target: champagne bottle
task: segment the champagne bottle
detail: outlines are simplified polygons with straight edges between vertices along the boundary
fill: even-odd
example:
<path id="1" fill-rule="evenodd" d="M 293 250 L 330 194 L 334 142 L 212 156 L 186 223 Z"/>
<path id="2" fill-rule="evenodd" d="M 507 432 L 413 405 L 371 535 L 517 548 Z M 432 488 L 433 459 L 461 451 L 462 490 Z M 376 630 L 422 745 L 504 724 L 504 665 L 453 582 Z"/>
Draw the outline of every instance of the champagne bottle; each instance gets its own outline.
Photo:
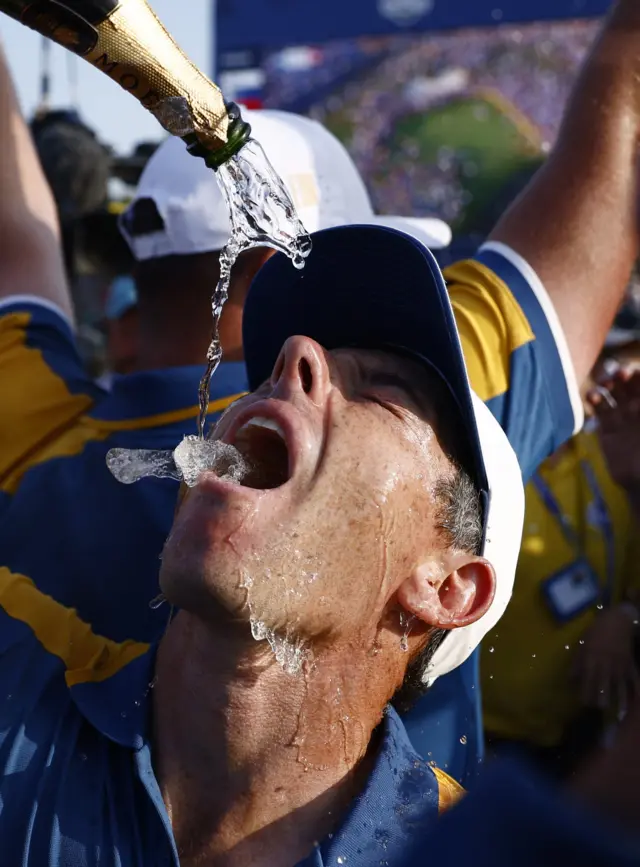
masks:
<path id="1" fill-rule="evenodd" d="M 0 10 L 80 56 L 114 80 L 153 114 L 167 131 L 183 138 L 194 155 L 202 156 L 212 168 L 217 168 L 237 152 L 248 139 L 251 131 L 234 103 L 225 103 L 220 90 L 183 54 L 145 0 L 10 0 L 0 0 Z"/>

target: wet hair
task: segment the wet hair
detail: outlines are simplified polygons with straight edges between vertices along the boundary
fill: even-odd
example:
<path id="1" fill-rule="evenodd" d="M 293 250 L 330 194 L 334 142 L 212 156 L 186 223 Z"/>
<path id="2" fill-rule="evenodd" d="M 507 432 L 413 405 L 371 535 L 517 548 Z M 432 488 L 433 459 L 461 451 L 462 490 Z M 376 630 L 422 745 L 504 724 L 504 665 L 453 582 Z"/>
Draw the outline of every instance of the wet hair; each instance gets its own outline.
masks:
<path id="1" fill-rule="evenodd" d="M 440 533 L 447 548 L 476 555 L 481 554 L 483 535 L 482 510 L 480 493 L 468 473 L 455 463 L 453 475 L 441 479 L 436 486 L 436 528 Z M 448 635 L 449 630 L 435 628 L 431 631 L 427 643 L 410 662 L 402 685 L 391 702 L 399 713 L 407 713 L 429 688 L 424 681 L 425 673 L 434 655 Z"/>

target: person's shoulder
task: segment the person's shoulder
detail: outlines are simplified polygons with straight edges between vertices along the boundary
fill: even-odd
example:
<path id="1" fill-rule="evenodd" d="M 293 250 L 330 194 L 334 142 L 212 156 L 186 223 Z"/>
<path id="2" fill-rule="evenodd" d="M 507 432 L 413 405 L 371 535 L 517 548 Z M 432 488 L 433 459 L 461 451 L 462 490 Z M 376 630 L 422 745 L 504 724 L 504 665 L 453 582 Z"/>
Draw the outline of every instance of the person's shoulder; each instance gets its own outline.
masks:
<path id="1" fill-rule="evenodd" d="M 472 389 L 488 406 L 505 431 L 517 455 L 526 481 L 543 460 L 583 426 L 583 408 L 579 387 L 563 330 L 549 297 L 537 274 L 519 254 L 504 244 L 487 243 L 471 258 L 446 268 L 445 275 Z M 536 417 L 536 425 L 529 423 L 532 417 Z"/>
<path id="2" fill-rule="evenodd" d="M 32 324 L 54 328 L 73 340 L 74 329 L 72 321 L 62 308 L 47 299 L 30 295 L 14 294 L 0 299 L 0 322 L 13 321 L 25 324 L 24 328 Z"/>
<path id="3" fill-rule="evenodd" d="M 606 821 L 582 806 L 580 802 L 557 790 L 531 767 L 513 762 L 498 762 L 486 769 L 478 783 L 456 808 L 443 815 L 427 836 L 415 839 L 412 855 L 407 864 L 423 864 L 425 851 L 429 851 L 429 859 L 435 863 L 450 863 L 452 850 L 458 863 L 486 867 L 537 867 L 541 865 L 563 865 L 587 863 L 596 867 L 630 867 L 639 863 L 640 841 L 626 833 L 622 827 Z"/>
<path id="4" fill-rule="evenodd" d="M 473 298 L 477 304 L 482 302 L 503 319 L 504 333 L 512 351 L 520 346 L 537 340 L 554 347 L 559 356 L 565 376 L 573 382 L 575 375 L 564 333 L 553 304 L 540 278 L 532 266 L 516 251 L 504 243 L 488 242 L 481 246 L 472 258 L 456 263 L 445 270 L 445 277 L 452 293 L 452 301 L 465 300 L 461 291 L 465 285 L 474 290 Z"/>
<path id="5" fill-rule="evenodd" d="M 73 321 L 58 305 L 46 299 L 27 295 L 15 295 L 3 298 L 0 302 L 0 367 L 6 372 L 15 365 L 17 375 L 23 380 L 43 377 L 49 391 L 56 391 L 56 383 L 61 382 L 67 393 L 74 395 L 85 395 L 93 401 L 100 391 L 87 372 L 80 354 Z"/>
<path id="6" fill-rule="evenodd" d="M 99 686 L 112 677 L 117 654 L 115 643 L 93 636 L 90 629 L 80 623 L 73 609 L 64 609 L 47 596 L 39 593 L 28 577 L 0 568 L 0 693 L 3 697 L 0 718 L 0 848 L 2 865 L 24 863 L 24 852 L 32 852 L 31 862 L 48 867 L 71 863 L 86 867 L 96 863 L 93 854 L 108 835 L 117 842 L 104 856 L 105 866 L 139 863 L 134 854 L 142 828 L 148 823 L 140 818 L 145 805 L 134 794 L 135 761 L 121 758 L 125 745 L 101 729 L 100 706 L 91 717 L 82 704 L 90 699 L 81 692 L 87 683 Z M 126 724 L 121 707 L 136 706 L 114 688 L 103 703 L 106 713 Z M 161 839 L 143 841 L 150 859 L 165 862 Z M 120 663 L 137 657 L 128 649 L 134 642 L 129 642 L 120 655 Z M 149 801 L 148 815 L 157 810 Z M 36 808 L 39 820 L 32 821 Z"/>

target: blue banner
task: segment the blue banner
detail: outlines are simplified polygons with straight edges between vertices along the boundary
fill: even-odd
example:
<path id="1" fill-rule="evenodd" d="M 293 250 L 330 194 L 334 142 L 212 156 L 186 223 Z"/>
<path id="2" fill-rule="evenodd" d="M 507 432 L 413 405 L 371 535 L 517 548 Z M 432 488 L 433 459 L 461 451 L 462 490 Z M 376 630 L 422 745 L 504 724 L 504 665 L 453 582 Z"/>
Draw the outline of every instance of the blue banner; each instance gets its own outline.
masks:
<path id="1" fill-rule="evenodd" d="M 246 51 L 257 57 L 266 52 L 288 46 L 319 44 L 333 40 L 397 34 L 404 32 L 425 32 L 468 27 L 493 26 L 497 24 L 598 17 L 604 14 L 611 5 L 611 0 L 492 0 L 217 0 L 217 52 L 220 57 L 230 53 Z"/>

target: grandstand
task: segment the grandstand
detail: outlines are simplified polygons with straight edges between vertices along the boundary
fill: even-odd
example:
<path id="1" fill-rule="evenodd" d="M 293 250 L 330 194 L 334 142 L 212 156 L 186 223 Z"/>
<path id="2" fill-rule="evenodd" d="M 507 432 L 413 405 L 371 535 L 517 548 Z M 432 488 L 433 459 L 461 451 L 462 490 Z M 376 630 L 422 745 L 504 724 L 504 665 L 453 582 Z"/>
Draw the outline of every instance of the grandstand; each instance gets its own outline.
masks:
<path id="1" fill-rule="evenodd" d="M 276 53 L 266 63 L 265 105 L 309 113 L 331 128 L 350 150 L 371 191 L 376 208 L 381 212 L 439 216 L 451 222 L 460 234 L 482 234 L 495 217 L 496 201 L 503 205 L 539 164 L 556 134 L 567 95 L 579 63 L 594 35 L 594 22 L 579 22 L 514 25 L 420 36 L 410 35 L 339 42 L 315 51 L 313 65 L 301 70 L 282 69 Z"/>

